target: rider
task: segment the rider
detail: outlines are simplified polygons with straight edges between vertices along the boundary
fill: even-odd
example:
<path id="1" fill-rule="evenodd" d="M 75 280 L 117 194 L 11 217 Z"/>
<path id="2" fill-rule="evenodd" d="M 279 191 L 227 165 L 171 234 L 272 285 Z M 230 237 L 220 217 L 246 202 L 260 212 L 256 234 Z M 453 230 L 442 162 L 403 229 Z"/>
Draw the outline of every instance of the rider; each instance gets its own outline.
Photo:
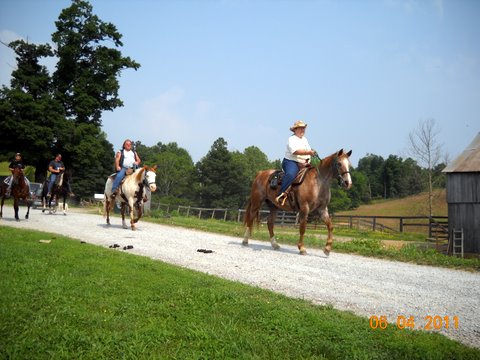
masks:
<path id="1" fill-rule="evenodd" d="M 276 202 L 284 206 L 288 193 L 287 190 L 297 175 L 301 167 L 308 166 L 311 156 L 317 153 L 313 150 L 312 150 L 305 135 L 305 131 L 307 124 L 302 121 L 296 121 L 290 129 L 294 134 L 289 137 L 286 148 L 285 156 L 282 162 L 282 168 L 285 173 L 282 182 L 280 193 L 276 198 Z"/>
<path id="2" fill-rule="evenodd" d="M 20 153 L 16 153 L 15 158 L 9 165 L 9 169 L 12 173 L 12 175 L 8 176 L 5 180 L 5 181 L 8 185 L 5 195 L 7 197 L 9 197 L 11 193 L 13 174 L 13 172 L 15 168 L 19 168 L 23 171 L 25 168 L 25 166 L 22 155 Z M 30 183 L 26 176 L 24 177 L 25 181 L 29 188 L 29 194 L 30 192 Z"/>
<path id="3" fill-rule="evenodd" d="M 58 174 L 65 171 L 65 167 L 62 161 L 61 162 L 62 156 L 60 153 L 56 154 L 54 160 L 53 160 L 49 163 L 48 170 L 51 174 L 50 175 L 48 186 L 48 190 L 47 197 L 50 197 L 51 195 L 52 188 L 55 183 Z M 66 183 L 68 189 L 69 195 L 70 196 L 74 196 L 74 195 L 71 189 L 70 184 L 67 180 Z"/>
<path id="4" fill-rule="evenodd" d="M 142 162 L 135 150 L 132 149 L 132 140 L 126 139 L 123 144 L 122 148 L 116 153 L 115 160 L 115 170 L 117 173 L 112 186 L 112 194 L 111 196 L 113 200 L 117 194 L 119 185 L 125 176 L 128 169 L 133 169 L 137 167 Z"/>

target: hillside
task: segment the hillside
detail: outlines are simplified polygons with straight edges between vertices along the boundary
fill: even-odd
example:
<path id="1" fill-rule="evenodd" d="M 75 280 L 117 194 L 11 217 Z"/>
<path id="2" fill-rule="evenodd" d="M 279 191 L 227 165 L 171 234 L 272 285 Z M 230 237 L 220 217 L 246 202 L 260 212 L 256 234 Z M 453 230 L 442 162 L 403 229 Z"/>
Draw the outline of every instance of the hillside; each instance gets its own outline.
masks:
<path id="1" fill-rule="evenodd" d="M 428 193 L 427 192 L 401 199 L 387 200 L 379 200 L 375 201 L 370 204 L 361 206 L 357 209 L 349 211 L 339 212 L 338 215 L 358 215 L 381 216 L 424 216 L 428 215 Z M 446 200 L 446 189 L 434 189 L 433 206 L 433 215 L 438 216 L 448 216 L 448 208 Z"/>

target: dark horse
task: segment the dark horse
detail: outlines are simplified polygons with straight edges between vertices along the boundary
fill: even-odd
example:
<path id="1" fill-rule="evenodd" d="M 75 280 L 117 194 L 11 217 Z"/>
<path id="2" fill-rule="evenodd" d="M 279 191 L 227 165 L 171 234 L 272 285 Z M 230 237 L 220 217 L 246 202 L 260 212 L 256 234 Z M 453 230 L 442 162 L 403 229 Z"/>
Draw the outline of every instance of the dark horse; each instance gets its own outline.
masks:
<path id="1" fill-rule="evenodd" d="M 42 193 L 42 213 L 46 211 L 48 207 L 50 213 L 55 213 L 57 210 L 60 203 L 60 199 L 63 199 L 63 213 L 65 216 L 68 206 L 66 203 L 66 199 L 69 193 L 68 179 L 64 172 L 60 172 L 56 178 L 55 183 L 52 187 L 51 196 L 47 198 L 48 190 L 48 180 L 45 181 L 43 186 Z M 52 209 L 52 203 L 55 199 L 55 204 Z"/>
<path id="2" fill-rule="evenodd" d="M 23 170 L 19 168 L 14 168 L 12 175 L 12 180 L 11 195 L 14 199 L 14 205 L 15 219 L 19 222 L 19 217 L 18 213 L 19 209 L 19 200 L 22 199 L 27 205 L 27 212 L 24 218 L 28 219 L 31 204 L 30 197 L 29 187 L 25 180 Z M 0 219 L 3 215 L 3 207 L 6 194 L 7 185 L 3 181 L 0 188 L 1 198 L 2 196 L 0 211 Z"/>
<path id="3" fill-rule="evenodd" d="M 318 212 L 328 228 L 328 236 L 324 252 L 328 256 L 331 250 L 333 241 L 332 233 L 333 229 L 332 221 L 329 216 L 327 207 L 330 201 L 330 186 L 333 179 L 338 178 L 344 188 L 348 189 L 352 186 L 352 182 L 349 169 L 350 165 L 349 157 L 353 151 L 345 153 L 342 149 L 337 152 L 321 160 L 318 166 L 308 169 L 301 185 L 293 185 L 290 199 L 282 206 L 274 200 L 278 194 L 278 188 L 271 188 L 270 179 L 275 170 L 266 170 L 258 172 L 252 186 L 251 194 L 246 209 L 244 221 L 246 228 L 243 245 L 248 245 L 248 239 L 251 235 L 254 222 L 259 222 L 259 211 L 263 203 L 266 202 L 270 210 L 267 222 L 268 226 L 271 244 L 274 249 L 279 249 L 274 233 L 274 223 L 278 209 L 299 212 L 299 227 L 300 237 L 297 245 L 301 255 L 307 254 L 303 242 L 308 215 L 314 211 Z"/>

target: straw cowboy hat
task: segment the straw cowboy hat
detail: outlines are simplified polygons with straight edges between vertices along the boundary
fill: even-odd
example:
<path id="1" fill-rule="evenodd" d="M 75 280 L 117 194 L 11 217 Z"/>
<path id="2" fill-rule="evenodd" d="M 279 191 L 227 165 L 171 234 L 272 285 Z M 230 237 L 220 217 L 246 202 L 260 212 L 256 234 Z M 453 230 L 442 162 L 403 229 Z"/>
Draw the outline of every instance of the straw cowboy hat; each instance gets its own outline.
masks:
<path id="1" fill-rule="evenodd" d="M 290 130 L 293 132 L 294 132 L 296 128 L 306 128 L 307 126 L 307 124 L 300 120 L 298 122 L 297 120 L 291 128 L 290 126 Z"/>

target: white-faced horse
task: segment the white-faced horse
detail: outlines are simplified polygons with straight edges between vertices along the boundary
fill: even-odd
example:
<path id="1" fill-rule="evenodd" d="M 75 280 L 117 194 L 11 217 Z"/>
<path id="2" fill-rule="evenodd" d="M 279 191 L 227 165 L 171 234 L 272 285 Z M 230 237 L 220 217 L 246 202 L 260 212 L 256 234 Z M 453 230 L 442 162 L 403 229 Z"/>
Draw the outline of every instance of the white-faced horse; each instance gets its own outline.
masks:
<path id="1" fill-rule="evenodd" d="M 110 213 L 113 209 L 116 202 L 121 202 L 121 207 L 122 225 L 126 230 L 128 227 L 125 221 L 125 212 L 127 207 L 129 208 L 130 218 L 130 223 L 132 230 L 135 230 L 135 226 L 142 214 L 142 204 L 146 195 L 145 188 L 147 185 L 152 193 L 156 190 L 156 166 L 153 167 L 145 166 L 136 170 L 131 175 L 127 175 L 119 187 L 119 192 L 116 196 L 116 198 L 113 202 L 111 198 L 112 192 L 112 187 L 114 176 L 110 176 L 107 180 L 105 187 L 104 198 L 104 214 L 107 224 L 110 225 Z M 137 212 L 137 218 L 134 217 L 134 208 Z"/>

